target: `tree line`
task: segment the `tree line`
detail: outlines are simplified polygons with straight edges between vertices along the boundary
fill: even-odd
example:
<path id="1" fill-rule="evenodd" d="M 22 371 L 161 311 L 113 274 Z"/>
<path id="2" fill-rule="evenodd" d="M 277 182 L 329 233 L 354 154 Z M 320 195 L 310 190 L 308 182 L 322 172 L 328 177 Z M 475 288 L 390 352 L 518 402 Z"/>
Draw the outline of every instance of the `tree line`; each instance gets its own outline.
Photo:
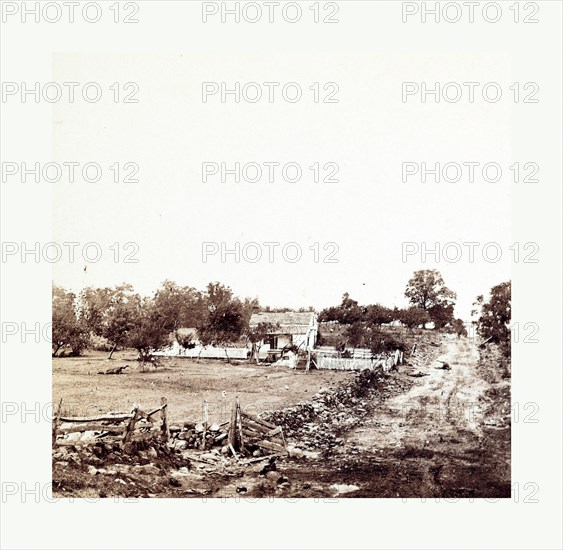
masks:
<path id="1" fill-rule="evenodd" d="M 323 309 L 319 315 L 319 321 L 329 322 L 333 321 L 346 326 L 344 334 L 348 346 L 354 348 L 363 347 L 371 349 L 373 354 L 394 349 L 402 349 L 402 343 L 391 334 L 380 329 L 382 325 L 398 321 L 402 325 L 412 330 L 416 327 L 423 327 L 431 321 L 437 330 L 447 330 L 460 336 L 467 336 L 467 327 L 463 320 L 454 316 L 454 308 L 457 295 L 447 287 L 441 274 L 436 270 L 420 270 L 415 272 L 407 283 L 404 293 L 409 302 L 409 308 L 390 308 L 380 304 L 361 305 L 346 292 L 340 305 Z M 510 356 L 511 282 L 505 282 L 491 288 L 489 301 L 485 300 L 483 294 L 477 297 L 472 314 L 475 318 L 473 322 L 479 335 L 487 342 L 498 344 L 505 355 Z"/>
<path id="2" fill-rule="evenodd" d="M 464 325 L 463 320 L 454 318 L 454 309 L 456 297 L 456 293 L 447 288 L 441 274 L 436 270 L 421 270 L 414 273 L 406 286 L 405 295 L 411 305 L 407 308 L 389 308 L 380 304 L 360 306 L 357 301 L 351 299 L 348 293 L 344 294 L 342 302 L 339 306 L 324 309 L 319 316 L 319 321 L 337 321 L 342 324 L 348 325 L 356 323 L 362 323 L 377 326 L 399 320 L 404 326 L 411 328 L 422 326 L 429 322 L 433 322 L 436 329 L 440 329 L 448 326 L 454 326 L 461 331 Z"/>
<path id="3" fill-rule="evenodd" d="M 140 360 L 146 361 L 153 351 L 169 344 L 170 333 L 174 334 L 179 344 L 184 347 L 193 346 L 192 335 L 178 332 L 181 327 L 195 327 L 199 341 L 204 345 L 224 346 L 246 336 L 256 354 L 256 345 L 275 327 L 265 322 L 250 329 L 249 320 L 254 311 L 294 311 L 286 308 L 275 309 L 261 307 L 257 298 L 238 298 L 229 287 L 217 282 L 210 282 L 203 291 L 166 280 L 152 297 L 141 297 L 129 283 L 109 288 L 86 288 L 77 295 L 53 284 L 52 292 L 52 356 L 64 351 L 72 355 L 78 355 L 91 344 L 94 337 L 102 338 L 108 345 L 109 357 L 119 348 L 132 348 L 138 351 Z M 402 349 L 402 343 L 382 332 L 381 325 L 397 321 L 411 330 L 432 321 L 436 329 L 446 329 L 461 335 L 467 334 L 464 322 L 454 317 L 455 293 L 446 286 L 438 270 L 421 270 L 414 273 L 406 285 L 405 294 L 411 306 L 405 308 L 389 308 L 379 304 L 362 306 L 345 292 L 340 305 L 322 310 L 318 321 L 334 321 L 346 326 L 346 345 L 353 347 L 368 347 L 375 353 L 395 349 Z M 505 353 L 510 354 L 510 281 L 493 287 L 489 301 L 478 295 L 473 313 L 477 316 L 477 331 L 484 339 L 501 345 Z M 312 306 L 297 311 L 313 311 Z"/>
<path id="4" fill-rule="evenodd" d="M 248 326 L 251 314 L 259 305 L 257 298 L 239 299 L 230 288 L 218 282 L 212 282 L 202 291 L 166 280 L 152 297 L 141 297 L 130 284 L 124 284 L 109 288 L 85 288 L 78 296 L 54 285 L 52 291 L 52 350 L 54 356 L 62 350 L 68 348 L 71 355 L 78 355 L 89 346 L 93 337 L 102 337 L 109 345 L 109 359 L 117 348 L 135 348 L 143 361 L 149 358 L 153 350 L 161 348 L 168 344 L 170 334 L 174 333 L 181 346 L 189 347 L 191 336 L 177 332 L 180 327 L 195 327 L 200 341 L 205 345 L 221 345 L 238 340 Z"/>

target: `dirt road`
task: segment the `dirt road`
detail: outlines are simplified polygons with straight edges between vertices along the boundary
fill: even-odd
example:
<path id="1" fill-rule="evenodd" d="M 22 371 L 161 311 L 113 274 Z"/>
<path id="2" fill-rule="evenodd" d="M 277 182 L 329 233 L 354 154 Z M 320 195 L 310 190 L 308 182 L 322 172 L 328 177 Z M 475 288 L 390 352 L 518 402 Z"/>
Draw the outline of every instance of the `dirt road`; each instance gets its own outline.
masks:
<path id="1" fill-rule="evenodd" d="M 347 492 L 341 496 L 360 497 L 420 497 L 425 498 L 510 497 L 510 429 L 497 430 L 484 424 L 483 401 L 486 390 L 491 386 L 479 375 L 479 353 L 475 344 L 466 339 L 444 341 L 438 359 L 449 364 L 452 370 L 444 370 L 437 360 L 412 370 L 427 376 L 412 378 L 414 385 L 407 391 L 376 404 L 368 418 L 344 436 L 345 444 L 336 449 L 332 457 L 315 465 L 315 477 L 322 480 L 318 490 L 338 495 L 339 490 Z M 404 371 L 390 376 L 410 379 Z"/>

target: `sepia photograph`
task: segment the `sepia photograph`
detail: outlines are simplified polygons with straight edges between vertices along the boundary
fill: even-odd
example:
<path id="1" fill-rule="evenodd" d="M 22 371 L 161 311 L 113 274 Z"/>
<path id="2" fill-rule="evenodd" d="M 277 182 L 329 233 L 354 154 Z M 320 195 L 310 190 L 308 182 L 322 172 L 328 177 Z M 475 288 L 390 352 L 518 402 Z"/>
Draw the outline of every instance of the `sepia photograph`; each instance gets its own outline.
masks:
<path id="1" fill-rule="evenodd" d="M 550 1 L 444 2 L 381 0 L 312 1 L 80 0 L 76 2 L 1 2 L 1 330 L 1 547 L 9 549 L 301 548 L 322 549 L 561 549 L 563 400 L 561 367 L 562 41 L 563 3 Z"/>
<path id="2" fill-rule="evenodd" d="M 431 140 L 435 156 L 445 159 L 451 146 L 437 128 L 431 132 L 404 110 L 420 102 L 422 85 L 398 82 L 395 75 L 417 70 L 422 58 L 410 55 L 361 55 L 346 64 L 336 53 L 326 66 L 318 55 L 318 81 L 329 71 L 339 82 L 307 86 L 307 64 L 292 56 L 253 55 L 241 65 L 225 55 L 122 56 L 54 55 L 53 70 L 61 81 L 97 76 L 113 93 L 93 104 L 99 116 L 82 120 L 83 104 L 55 103 L 54 148 L 63 167 L 63 152 L 77 160 L 75 179 L 109 175 L 123 179 L 108 192 L 99 185 L 62 185 L 54 190 L 53 231 L 56 243 L 41 252 L 62 258 L 53 265 L 52 313 L 53 437 L 53 494 L 59 497 L 183 497 L 394 498 L 511 498 L 511 261 L 535 263 L 539 255 L 537 242 L 512 243 L 509 177 L 510 104 L 498 105 L 494 119 L 488 103 L 458 105 L 458 112 L 478 117 L 479 142 L 465 144 L 464 155 L 475 162 L 405 162 L 403 151 Z M 367 104 L 360 117 L 354 118 L 354 105 L 342 92 L 352 87 L 395 96 L 394 107 Z M 137 128 L 125 147 L 144 152 L 136 165 L 109 161 L 132 124 Z M 229 80 L 231 71 L 256 72 L 260 68 L 268 84 Z M 459 56 L 443 55 L 423 63 L 456 71 Z M 481 59 L 494 74 L 506 71 L 504 55 Z M 273 72 L 289 71 L 301 80 L 271 86 Z M 271 128 L 258 120 L 277 115 L 276 135 L 266 140 Z M 448 124 L 447 133 L 461 140 L 468 127 Z M 534 339 L 537 326 L 527 322 L 519 338 Z M 484 162 L 483 152 L 494 144 L 499 162 Z M 121 87 L 133 103 L 114 103 Z M 385 163 L 365 150 L 388 150 Z M 359 145 L 342 135 L 341 117 Z M 205 81 L 208 74 L 227 74 L 225 82 Z M 293 139 L 297 116 L 307 131 Z M 394 65 L 383 83 L 377 75 Z M 91 164 L 85 154 L 108 161 Z M 475 191 L 487 187 L 488 201 Z M 154 140 L 155 130 L 171 139 Z M 387 128 L 391 117 L 400 131 Z M 134 86 L 128 79 L 143 74 Z M 218 131 L 193 132 L 196 127 Z"/>

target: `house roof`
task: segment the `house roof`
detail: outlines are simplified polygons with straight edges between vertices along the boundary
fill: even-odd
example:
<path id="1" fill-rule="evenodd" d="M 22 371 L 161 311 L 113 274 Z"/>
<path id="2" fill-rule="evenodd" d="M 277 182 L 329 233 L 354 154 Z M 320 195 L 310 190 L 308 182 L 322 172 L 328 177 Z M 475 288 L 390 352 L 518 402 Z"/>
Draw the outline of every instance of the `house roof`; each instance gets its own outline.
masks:
<path id="1" fill-rule="evenodd" d="M 271 334 L 306 334 L 310 326 L 315 325 L 316 316 L 314 312 L 262 312 L 252 314 L 250 321 L 250 327 L 254 327 L 261 323 L 269 323 L 273 325 L 277 325 L 276 329 L 271 332 Z"/>

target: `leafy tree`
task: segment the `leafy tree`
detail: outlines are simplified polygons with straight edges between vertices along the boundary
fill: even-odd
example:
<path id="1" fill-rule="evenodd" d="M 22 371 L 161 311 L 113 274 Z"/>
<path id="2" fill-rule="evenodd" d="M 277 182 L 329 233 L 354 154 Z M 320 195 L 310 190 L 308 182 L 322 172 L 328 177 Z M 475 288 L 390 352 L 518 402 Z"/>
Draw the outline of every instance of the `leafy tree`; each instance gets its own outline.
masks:
<path id="1" fill-rule="evenodd" d="M 360 322 L 356 322 L 347 326 L 344 334 L 347 340 L 348 345 L 354 349 L 361 347 L 364 343 L 366 335 L 366 328 L 364 324 Z"/>
<path id="2" fill-rule="evenodd" d="M 431 270 L 420 270 L 415 272 L 407 284 L 405 295 L 409 300 L 412 306 L 420 308 L 427 312 L 430 318 L 438 328 L 453 320 L 453 307 L 455 303 L 456 293 L 447 288 L 441 275 L 436 269 Z"/>
<path id="3" fill-rule="evenodd" d="M 394 311 L 387 307 L 377 304 L 367 306 L 365 314 L 365 318 L 367 322 L 376 325 L 380 326 L 381 324 L 393 322 L 394 318 Z"/>
<path id="4" fill-rule="evenodd" d="M 201 292 L 191 287 L 177 285 L 174 281 L 166 280 L 156 292 L 154 299 L 154 306 L 162 318 L 162 320 L 169 332 L 175 332 L 178 328 L 187 327 L 195 327 L 204 318 L 206 307 Z"/>
<path id="5" fill-rule="evenodd" d="M 132 307 L 129 311 L 131 316 L 128 320 L 130 327 L 127 332 L 127 338 L 126 342 L 129 347 L 136 349 L 143 364 L 149 359 L 154 351 L 165 346 L 168 340 L 169 330 L 168 320 L 163 316 L 154 299 L 146 298 L 142 300 L 136 300 L 131 303 Z"/>
<path id="6" fill-rule="evenodd" d="M 138 319 L 138 311 L 140 299 L 139 295 L 134 293 L 132 285 L 124 284 L 113 289 L 109 305 L 105 313 L 104 320 L 102 327 L 102 335 L 113 345 L 108 358 L 111 359 L 114 352 L 118 346 L 123 346 L 127 344 L 129 331 L 134 328 L 136 319 Z"/>
<path id="7" fill-rule="evenodd" d="M 510 332 L 511 312 L 511 281 L 499 284 L 493 287 L 490 292 L 490 298 L 488 302 L 484 301 L 483 296 L 478 296 L 476 304 L 480 308 L 480 313 L 477 322 L 477 332 L 486 340 L 500 345 L 502 351 L 508 358 L 510 355 L 510 344 L 511 336 Z"/>
<path id="8" fill-rule="evenodd" d="M 351 324 L 363 320 L 364 311 L 359 305 L 357 301 L 351 299 L 348 293 L 344 293 L 341 305 L 336 307 L 330 307 L 323 310 L 319 315 L 319 321 L 323 322 L 330 321 L 337 321 L 342 324 Z"/>
<path id="9" fill-rule="evenodd" d="M 467 329 L 465 323 L 462 319 L 458 318 L 456 318 L 451 325 L 451 331 L 456 334 L 457 334 L 458 338 L 462 336 L 466 337 L 468 336 Z"/>
<path id="10" fill-rule="evenodd" d="M 66 346 L 70 347 L 74 355 L 79 355 L 87 345 L 88 341 L 88 331 L 86 325 L 78 316 L 76 302 L 76 296 L 70 292 L 66 292 L 63 288 L 53 285 L 52 292 L 52 357 L 56 356 L 60 349 Z"/>
<path id="11" fill-rule="evenodd" d="M 452 325 L 455 319 L 454 314 L 454 306 L 450 304 L 451 305 L 436 305 L 432 307 L 428 310 L 428 316 L 429 320 L 433 321 L 436 329 L 443 329 L 447 324 Z"/>
<path id="12" fill-rule="evenodd" d="M 371 351 L 373 358 L 385 352 L 392 352 L 398 349 L 405 352 L 406 347 L 404 343 L 396 338 L 390 333 L 382 330 L 378 327 L 372 327 L 366 334 L 365 343 Z"/>
<path id="13" fill-rule="evenodd" d="M 214 283 L 209 283 L 204 298 L 208 311 L 204 318 L 197 327 L 198 335 L 201 342 L 204 345 L 226 346 L 226 344 L 237 341 L 240 337 L 244 329 L 244 316 L 243 307 L 239 299 L 233 297 L 232 289 L 217 282 Z M 226 349 L 225 354 L 229 360 Z"/>
<path id="14" fill-rule="evenodd" d="M 429 320 L 429 316 L 427 312 L 423 309 L 419 307 L 409 307 L 411 308 L 401 309 L 397 310 L 396 315 L 403 325 L 412 330 L 414 328 L 425 324 Z"/>
<path id="15" fill-rule="evenodd" d="M 104 331 L 104 325 L 106 321 L 107 312 L 110 306 L 114 290 L 107 288 L 95 288 L 89 287 L 80 292 L 79 304 L 80 316 L 90 331 L 93 335 L 102 336 Z"/>

